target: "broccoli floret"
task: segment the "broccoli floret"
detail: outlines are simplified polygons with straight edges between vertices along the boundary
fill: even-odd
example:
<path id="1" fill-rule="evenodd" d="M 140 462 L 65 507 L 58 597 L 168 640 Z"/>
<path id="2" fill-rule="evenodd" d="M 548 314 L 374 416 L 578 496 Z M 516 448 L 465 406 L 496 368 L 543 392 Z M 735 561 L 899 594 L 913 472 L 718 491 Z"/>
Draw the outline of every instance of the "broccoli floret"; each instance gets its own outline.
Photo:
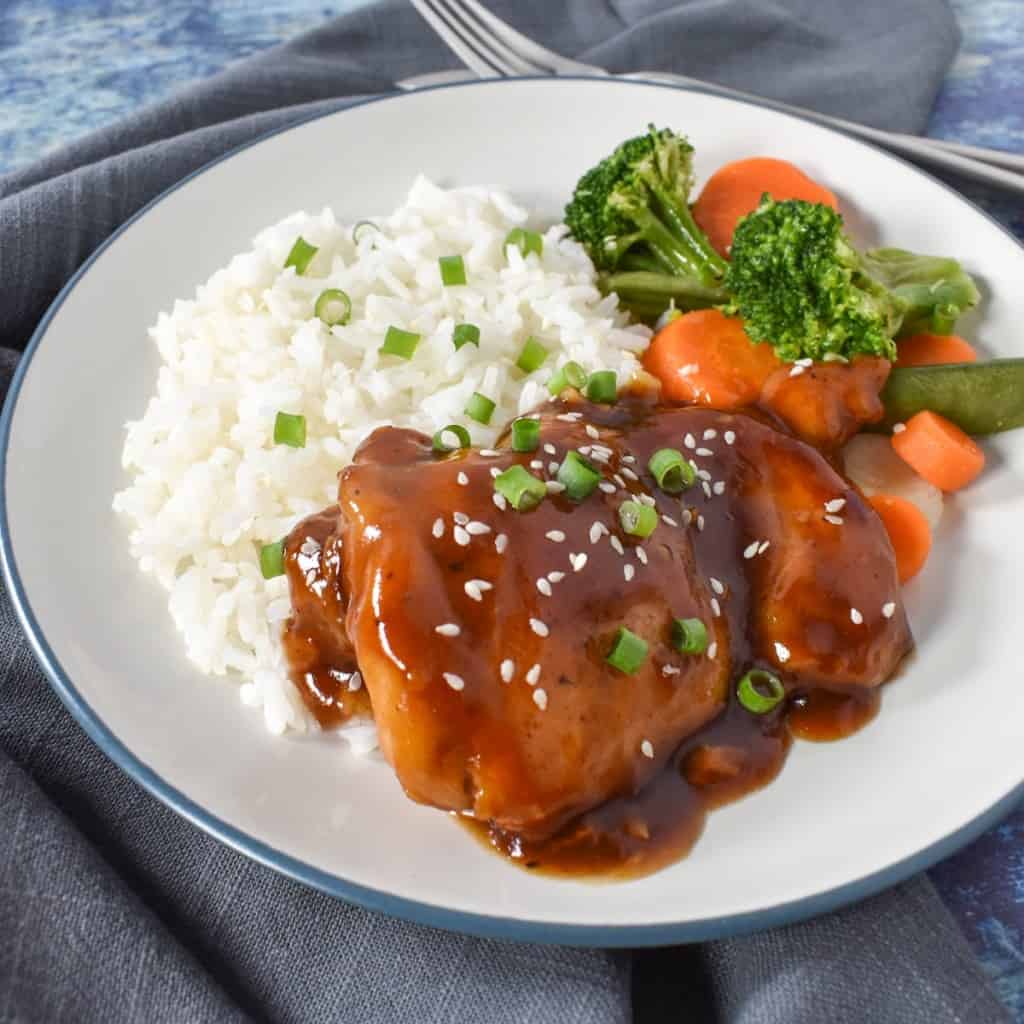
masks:
<path id="1" fill-rule="evenodd" d="M 844 234 L 842 217 L 828 206 L 796 200 L 773 201 L 766 195 L 757 209 L 739 222 L 734 234 L 726 283 L 731 298 L 724 311 L 742 317 L 747 334 L 755 342 L 770 342 L 781 359 L 790 362 L 800 358 L 822 359 L 830 353 L 848 358 L 860 354 L 896 358 L 895 337 L 924 330 L 949 332 L 961 312 L 975 305 L 979 297 L 975 284 L 955 260 L 921 255 L 891 248 L 859 254 Z"/>
<path id="2" fill-rule="evenodd" d="M 565 221 L 574 237 L 584 245 L 601 275 L 605 290 L 617 292 L 623 305 L 642 316 L 657 316 L 673 301 L 681 308 L 698 308 L 725 301 L 721 283 L 727 267 L 693 219 L 688 203 L 693 183 L 692 147 L 683 136 L 651 126 L 647 134 L 628 140 L 581 178 L 565 211 Z"/>

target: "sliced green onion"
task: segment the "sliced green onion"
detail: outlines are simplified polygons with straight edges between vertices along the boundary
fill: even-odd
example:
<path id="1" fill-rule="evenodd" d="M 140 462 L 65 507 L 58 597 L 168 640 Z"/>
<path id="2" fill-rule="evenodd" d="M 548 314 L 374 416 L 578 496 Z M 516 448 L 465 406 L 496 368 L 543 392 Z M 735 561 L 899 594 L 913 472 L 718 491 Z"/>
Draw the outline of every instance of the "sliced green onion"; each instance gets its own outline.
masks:
<path id="1" fill-rule="evenodd" d="M 616 401 L 617 393 L 617 377 L 615 371 L 596 371 L 590 375 L 586 385 L 586 397 L 593 402 L 611 404 Z"/>
<path id="2" fill-rule="evenodd" d="M 658 514 L 655 509 L 635 501 L 626 500 L 619 507 L 618 514 L 620 523 L 624 531 L 629 535 L 644 538 L 650 536 L 658 524 Z"/>
<path id="3" fill-rule="evenodd" d="M 524 257 L 532 252 L 541 257 L 543 250 L 543 240 L 540 234 L 523 228 L 514 228 L 507 235 L 505 241 L 505 247 L 512 246 L 518 247 Z"/>
<path id="4" fill-rule="evenodd" d="M 373 222 L 368 220 L 360 220 L 352 227 L 352 239 L 354 243 L 358 243 L 361 234 L 363 234 L 367 231 L 372 231 L 376 232 L 380 230 L 378 226 Z"/>
<path id="5" fill-rule="evenodd" d="M 532 336 L 527 339 L 516 361 L 516 366 L 525 373 L 530 373 L 536 370 L 542 365 L 549 355 L 548 349 Z"/>
<path id="6" fill-rule="evenodd" d="M 467 429 L 458 424 L 449 424 L 436 432 L 433 436 L 432 443 L 434 451 L 440 453 L 448 453 L 455 450 L 469 448 L 471 444 L 471 437 Z M 445 435 L 453 435 L 457 440 L 457 444 L 451 445 L 445 439 Z"/>
<path id="7" fill-rule="evenodd" d="M 446 287 L 465 285 L 467 281 L 463 259 L 461 255 L 439 257 L 438 261 L 442 283 Z"/>
<path id="8" fill-rule="evenodd" d="M 774 709 L 785 698 L 785 691 L 781 679 L 769 672 L 757 668 L 747 672 L 740 680 L 737 687 L 737 696 L 741 704 L 748 710 L 756 714 L 765 714 Z"/>
<path id="9" fill-rule="evenodd" d="M 342 325 L 347 323 L 351 316 L 352 304 L 349 295 L 342 290 L 333 288 L 322 291 L 315 302 L 314 315 L 328 326 Z"/>
<path id="10" fill-rule="evenodd" d="M 696 475 L 694 468 L 681 451 L 671 448 L 663 448 L 653 454 L 648 463 L 648 469 L 654 477 L 660 489 L 670 494 L 677 494 L 694 484 Z"/>
<path id="11" fill-rule="evenodd" d="M 294 267 L 297 275 L 303 275 L 317 252 L 318 248 L 305 241 L 300 235 L 296 240 L 285 261 L 284 267 Z"/>
<path id="12" fill-rule="evenodd" d="M 388 326 L 384 341 L 379 350 L 381 354 L 394 355 L 407 360 L 411 359 L 420 341 L 420 334 L 402 330 L 393 326 Z"/>
<path id="13" fill-rule="evenodd" d="M 283 575 L 285 571 L 284 554 L 284 538 L 275 542 L 262 546 L 259 555 L 259 561 L 261 573 L 264 579 L 271 579 Z"/>
<path id="14" fill-rule="evenodd" d="M 556 371 L 547 383 L 547 389 L 551 395 L 556 396 L 569 387 L 580 390 L 585 387 L 587 379 L 585 370 L 578 362 L 570 361 Z"/>
<path id="15" fill-rule="evenodd" d="M 517 452 L 529 452 L 537 449 L 540 442 L 540 422 L 531 418 L 522 418 L 512 422 L 512 449 Z"/>
<path id="16" fill-rule="evenodd" d="M 617 632 L 611 649 L 606 659 L 609 664 L 623 673 L 632 674 L 636 672 L 646 659 L 648 651 L 648 645 L 643 639 L 625 627 L 620 627 Z"/>
<path id="17" fill-rule="evenodd" d="M 467 403 L 464 410 L 465 414 L 474 420 L 485 425 L 489 424 L 495 408 L 495 402 L 478 392 L 474 392 Z"/>
<path id="18" fill-rule="evenodd" d="M 557 479 L 565 488 L 565 493 L 570 500 L 580 502 L 587 498 L 597 487 L 601 479 L 601 473 L 592 463 L 576 451 L 569 451 L 566 455 L 557 472 Z"/>
<path id="19" fill-rule="evenodd" d="M 286 445 L 296 448 L 304 448 L 306 443 L 306 420 L 303 415 L 286 413 L 278 410 L 275 420 L 273 438 L 275 444 Z"/>
<path id="20" fill-rule="evenodd" d="M 671 630 L 671 644 L 674 649 L 685 654 L 700 654 L 705 652 L 708 646 L 708 633 L 705 625 L 700 619 L 694 618 L 687 619 L 673 619 Z"/>
<path id="21" fill-rule="evenodd" d="M 467 344 L 471 344 L 476 345 L 479 349 L 480 335 L 480 330 L 478 326 L 469 323 L 456 325 L 453 332 L 453 343 L 456 351 L 460 349 Z"/>
<path id="22" fill-rule="evenodd" d="M 543 481 L 532 475 L 522 466 L 517 464 L 510 467 L 494 479 L 494 489 L 506 499 L 518 511 L 528 511 L 536 507 L 546 496 L 546 487 Z"/>

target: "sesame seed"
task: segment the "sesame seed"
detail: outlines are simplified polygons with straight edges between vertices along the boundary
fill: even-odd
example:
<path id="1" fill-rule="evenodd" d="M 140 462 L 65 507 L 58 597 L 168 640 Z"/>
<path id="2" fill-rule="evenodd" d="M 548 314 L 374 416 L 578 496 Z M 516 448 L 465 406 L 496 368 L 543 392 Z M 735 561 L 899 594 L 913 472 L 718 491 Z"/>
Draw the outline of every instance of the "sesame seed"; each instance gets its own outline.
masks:
<path id="1" fill-rule="evenodd" d="M 462 512 L 455 512 L 453 515 L 453 519 L 455 523 L 461 526 L 465 526 L 470 522 L 470 517 L 466 514 Z"/>
<path id="2" fill-rule="evenodd" d="M 896 606 L 894 602 L 888 602 L 882 606 L 882 615 L 887 619 L 892 618 L 896 610 Z"/>
<path id="3" fill-rule="evenodd" d="M 641 547 L 637 547 L 635 550 L 635 554 L 637 558 L 642 564 L 647 565 L 648 563 L 648 557 L 646 551 Z"/>
<path id="4" fill-rule="evenodd" d="M 714 452 L 712 450 L 705 447 L 698 447 L 695 452 L 696 455 L 702 457 L 709 457 L 714 455 Z"/>
<path id="5" fill-rule="evenodd" d="M 602 536 L 608 532 L 608 531 L 604 524 L 598 521 L 594 521 L 591 526 L 589 532 L 589 538 L 591 543 L 594 544 L 598 542 Z"/>
<path id="6" fill-rule="evenodd" d="M 639 493 L 633 496 L 640 503 L 652 507 L 656 507 L 656 501 L 651 495 L 644 493 Z"/>
<path id="7" fill-rule="evenodd" d="M 899 434 L 906 430 L 906 424 L 900 422 L 893 425 L 892 432 L 894 434 Z"/>
<path id="8" fill-rule="evenodd" d="M 790 377 L 797 377 L 805 372 L 805 367 L 798 365 L 794 365 L 789 374 Z"/>
<path id="9" fill-rule="evenodd" d="M 663 522 L 667 525 L 672 527 L 676 527 L 679 525 L 677 521 L 670 516 L 666 514 L 662 514 L 660 517 Z"/>
<path id="10" fill-rule="evenodd" d="M 445 681 L 451 689 L 458 692 L 464 689 L 465 683 L 463 678 L 456 674 L 446 672 L 442 674 Z"/>
<path id="11" fill-rule="evenodd" d="M 495 549 L 498 554 L 503 554 L 508 545 L 508 538 L 506 534 L 502 533 L 495 536 Z"/>
<path id="12" fill-rule="evenodd" d="M 507 501 L 503 495 L 495 491 L 492 494 L 492 500 L 495 506 L 501 511 L 505 511 L 507 508 Z"/>
<path id="13" fill-rule="evenodd" d="M 699 532 L 703 532 L 705 524 L 705 519 L 703 515 L 699 514 L 696 521 L 697 523 L 697 527 Z"/>
<path id="14" fill-rule="evenodd" d="M 557 450 L 553 444 L 549 443 L 545 443 L 543 447 L 544 452 L 550 455 L 555 455 L 557 452 Z"/>
<path id="15" fill-rule="evenodd" d="M 824 504 L 825 511 L 829 513 L 837 513 L 841 511 L 846 504 L 846 500 L 843 498 L 837 498 L 826 502 Z"/>
<path id="16" fill-rule="evenodd" d="M 623 565 L 623 570 L 624 578 L 628 582 L 633 580 L 635 573 L 635 567 L 629 563 Z"/>
<path id="17" fill-rule="evenodd" d="M 717 641 L 712 641 L 709 645 L 707 649 L 707 657 L 712 660 L 716 657 L 718 648 Z"/>
<path id="18" fill-rule="evenodd" d="M 435 632 L 442 636 L 451 637 L 456 637 L 460 635 L 461 631 L 460 627 L 456 624 L 452 623 L 445 623 L 435 627 Z"/>
<path id="19" fill-rule="evenodd" d="M 617 536 L 611 534 L 609 541 L 612 547 L 620 556 L 624 554 L 624 548 L 621 542 Z"/>
<path id="20" fill-rule="evenodd" d="M 620 474 L 616 473 L 617 474 L 613 474 L 613 479 L 618 486 L 623 489 L 626 489 L 626 484 L 624 478 Z"/>
<path id="21" fill-rule="evenodd" d="M 638 475 L 628 467 L 624 466 L 619 468 L 621 473 L 626 479 L 634 481 L 634 482 L 639 480 Z"/>
<path id="22" fill-rule="evenodd" d="M 611 494 L 615 493 L 617 489 L 615 485 L 609 481 L 603 480 L 599 482 L 598 486 L 601 491 L 605 493 Z"/>
<path id="23" fill-rule="evenodd" d="M 758 548 L 758 555 L 763 554 L 769 547 L 771 542 L 767 540 L 761 542 Z"/>
<path id="24" fill-rule="evenodd" d="M 584 552 L 580 553 L 570 554 L 569 559 L 574 572 L 580 572 L 585 566 L 589 556 Z"/>
<path id="25" fill-rule="evenodd" d="M 844 522 L 843 518 L 841 517 L 829 514 L 825 514 L 823 518 L 827 522 L 833 525 L 842 526 Z"/>
<path id="26" fill-rule="evenodd" d="M 621 461 L 625 463 L 632 464 L 636 463 L 636 457 L 630 454 L 626 454 L 621 456 Z"/>
<path id="27" fill-rule="evenodd" d="M 709 581 L 712 589 L 717 595 L 724 595 L 726 587 L 721 582 L 721 581 L 714 577 L 709 577 Z"/>
<path id="28" fill-rule="evenodd" d="M 537 471 L 543 470 L 544 464 L 542 460 L 536 459 L 531 461 L 529 464 L 531 468 Z"/>
<path id="29" fill-rule="evenodd" d="M 576 412 L 564 413 L 556 415 L 556 419 L 566 422 L 574 423 L 582 417 L 582 413 Z"/>
<path id="30" fill-rule="evenodd" d="M 600 444 L 595 443 L 592 447 L 592 450 L 596 452 L 603 452 L 610 456 L 613 454 L 613 450 L 607 446 Z"/>
<path id="31" fill-rule="evenodd" d="M 687 433 L 684 438 L 684 445 L 688 448 L 693 450 L 696 446 L 696 440 L 691 433 Z"/>
<path id="32" fill-rule="evenodd" d="M 531 686 L 535 686 L 539 680 L 541 672 L 541 666 L 539 663 L 535 663 L 527 672 L 525 675 L 526 682 Z"/>
<path id="33" fill-rule="evenodd" d="M 717 431 L 713 428 L 709 428 L 704 431 L 703 436 L 703 440 L 714 440 L 717 436 Z"/>
<path id="34" fill-rule="evenodd" d="M 851 606 L 850 613 L 850 618 L 852 623 L 859 625 L 863 623 L 863 614 L 856 608 Z"/>
<path id="35" fill-rule="evenodd" d="M 496 478 L 501 475 L 501 470 L 497 467 L 490 467 L 489 471 L 492 478 Z"/>
<path id="36" fill-rule="evenodd" d="M 457 483 L 463 486 L 467 486 L 469 482 L 469 479 L 465 472 L 460 471 L 457 475 Z"/>
<path id="37" fill-rule="evenodd" d="M 585 424 L 585 431 L 589 437 L 595 440 L 600 439 L 600 433 L 594 426 L 590 424 Z"/>
<path id="38" fill-rule="evenodd" d="M 699 371 L 699 364 L 686 364 L 678 370 L 678 375 L 684 377 L 689 376 Z"/>
<path id="39" fill-rule="evenodd" d="M 811 367 L 813 364 L 813 359 L 808 357 L 804 357 L 795 361 L 793 365 L 801 366 L 807 368 Z"/>
<path id="40" fill-rule="evenodd" d="M 557 583 L 563 580 L 566 574 L 560 571 L 552 571 L 547 574 L 548 580 L 553 583 Z"/>
<path id="41" fill-rule="evenodd" d="M 565 532 L 555 529 L 547 532 L 545 535 L 547 539 L 553 542 L 560 543 L 565 541 L 566 537 Z"/>
<path id="42" fill-rule="evenodd" d="M 676 675 L 681 673 L 681 668 L 667 664 L 662 666 L 661 673 L 665 676 L 669 676 Z"/>
<path id="43" fill-rule="evenodd" d="M 534 702 L 540 710 L 545 710 L 547 706 L 548 700 L 546 690 L 539 688 L 533 692 L 533 700 Z"/>
<path id="44" fill-rule="evenodd" d="M 484 592 L 493 588 L 493 585 L 488 581 L 477 579 L 470 579 L 464 584 L 464 588 L 466 595 L 478 602 L 482 600 Z"/>
<path id="45" fill-rule="evenodd" d="M 357 692 L 363 686 L 363 677 L 359 671 L 356 671 L 351 674 L 348 681 L 347 688 L 349 692 Z"/>
<path id="46" fill-rule="evenodd" d="M 716 481 L 712 486 L 712 490 L 715 495 L 720 496 L 725 492 L 726 486 L 724 481 Z"/>
<path id="47" fill-rule="evenodd" d="M 466 531 L 473 536 L 480 536 L 491 532 L 491 528 L 488 524 L 478 521 L 471 521 L 466 526 Z"/>
<path id="48" fill-rule="evenodd" d="M 743 552 L 743 557 L 748 560 L 753 558 L 757 555 L 758 551 L 759 542 L 755 540 L 746 547 Z"/>
<path id="49" fill-rule="evenodd" d="M 432 528 L 432 534 L 434 538 L 440 539 L 444 535 L 445 529 L 445 524 L 442 517 L 438 517 L 434 522 Z"/>
<path id="50" fill-rule="evenodd" d="M 706 497 L 709 498 L 712 496 L 712 492 L 710 484 L 706 480 L 702 482 L 702 488 L 704 492 Z"/>
<path id="51" fill-rule="evenodd" d="M 530 626 L 532 631 L 537 635 L 543 638 L 548 636 L 550 632 L 549 627 L 541 620 L 534 618 L 530 618 Z"/>
<path id="52" fill-rule="evenodd" d="M 713 597 L 710 601 L 710 605 L 713 613 L 715 617 L 721 617 L 721 607 L 718 599 Z"/>
<path id="53" fill-rule="evenodd" d="M 594 461 L 604 464 L 608 463 L 610 459 L 610 455 L 604 450 L 591 449 L 590 458 Z M 625 469 L 623 472 L 627 472 Z"/>
<path id="54" fill-rule="evenodd" d="M 691 462 L 694 467 L 696 475 L 700 479 L 708 483 L 711 481 L 711 475 L 709 471 L 705 469 L 698 468 Z"/>
<path id="55" fill-rule="evenodd" d="M 479 449 L 479 455 L 483 457 L 495 457 L 500 456 L 503 452 L 497 450 L 491 449 Z"/>
<path id="56" fill-rule="evenodd" d="M 581 454 L 587 456 L 591 454 L 592 450 L 592 446 L 586 445 L 578 447 L 577 451 Z"/>
<path id="57" fill-rule="evenodd" d="M 499 670 L 502 681 L 506 683 L 510 682 L 514 675 L 515 669 L 515 662 L 511 659 L 505 659 L 501 662 Z"/>
<path id="58" fill-rule="evenodd" d="M 536 586 L 542 595 L 550 597 L 552 594 L 552 588 L 550 582 L 545 577 L 541 577 L 536 580 Z"/>
<path id="59" fill-rule="evenodd" d="M 547 492 L 551 494 L 557 494 L 563 492 L 566 488 L 564 484 L 556 480 L 548 480 L 545 485 Z"/>
<path id="60" fill-rule="evenodd" d="M 548 469 L 549 473 L 553 476 L 557 474 L 560 467 L 558 461 L 550 461 L 548 464 Z"/>
<path id="61" fill-rule="evenodd" d="M 693 522 L 693 514 L 689 508 L 683 508 L 681 513 L 683 525 L 687 527 Z"/>
<path id="62" fill-rule="evenodd" d="M 734 431 L 728 430 L 724 433 L 723 437 L 727 445 L 733 445 L 736 439 L 736 435 Z"/>
<path id="63" fill-rule="evenodd" d="M 774 643 L 774 647 L 777 659 L 780 664 L 784 664 L 789 660 L 791 653 L 788 647 L 784 644 L 778 641 Z"/>
<path id="64" fill-rule="evenodd" d="M 654 751 L 653 746 L 650 741 L 645 739 L 640 743 L 640 749 L 642 754 L 649 759 L 653 759 L 654 755 Z"/>
<path id="65" fill-rule="evenodd" d="M 456 525 L 453 530 L 453 535 L 457 544 L 461 546 L 467 546 L 470 542 L 470 535 L 464 527 Z"/>

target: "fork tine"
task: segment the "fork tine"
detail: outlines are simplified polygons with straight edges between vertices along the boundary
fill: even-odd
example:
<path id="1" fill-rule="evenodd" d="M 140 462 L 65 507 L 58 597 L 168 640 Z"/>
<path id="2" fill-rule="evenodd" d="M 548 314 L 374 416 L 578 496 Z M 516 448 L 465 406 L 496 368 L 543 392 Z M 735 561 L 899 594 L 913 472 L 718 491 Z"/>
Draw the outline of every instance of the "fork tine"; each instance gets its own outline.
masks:
<path id="1" fill-rule="evenodd" d="M 472 35 L 476 47 L 487 55 L 492 62 L 501 66 L 507 76 L 522 75 L 551 74 L 550 68 L 530 62 L 504 43 L 484 22 L 477 12 L 471 9 L 461 0 L 434 0 L 435 5 L 446 7 L 452 21 L 458 21 L 466 34 Z M 478 6 L 480 11 L 486 11 Z"/>
<path id="2" fill-rule="evenodd" d="M 436 10 L 431 0 L 411 0 L 413 6 L 433 30 L 466 66 L 479 77 L 484 78 L 501 77 L 502 72 L 477 51 L 449 21 L 442 12 Z"/>
<path id="3" fill-rule="evenodd" d="M 455 0 L 459 6 L 475 15 L 476 19 L 490 30 L 490 34 L 523 61 L 530 63 L 544 73 L 556 74 L 560 73 L 607 74 L 603 69 L 570 59 L 543 47 L 500 19 L 476 0 Z"/>

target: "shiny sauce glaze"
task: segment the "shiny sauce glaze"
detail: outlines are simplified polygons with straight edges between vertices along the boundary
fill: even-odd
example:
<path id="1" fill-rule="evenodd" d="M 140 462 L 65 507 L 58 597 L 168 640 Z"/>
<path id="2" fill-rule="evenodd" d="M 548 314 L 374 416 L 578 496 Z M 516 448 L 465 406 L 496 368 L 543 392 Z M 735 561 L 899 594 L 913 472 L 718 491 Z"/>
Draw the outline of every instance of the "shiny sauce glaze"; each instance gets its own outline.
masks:
<path id="1" fill-rule="evenodd" d="M 527 869 L 582 876 L 635 876 L 653 871 L 685 854 L 700 834 L 707 811 L 768 783 L 781 769 L 792 737 L 833 740 L 856 730 L 877 711 L 879 688 L 911 646 L 885 531 L 861 496 L 812 449 L 753 417 L 694 408 L 659 408 L 640 396 L 610 406 L 557 402 L 541 410 L 542 449 L 530 454 L 512 453 L 502 440 L 493 455 L 469 451 L 438 459 L 423 435 L 387 427 L 374 433 L 342 476 L 338 505 L 298 525 L 285 546 L 294 610 L 284 638 L 294 680 L 310 710 L 326 728 L 373 707 L 383 751 L 411 798 L 452 811 L 490 844 Z M 595 449 L 608 488 L 577 505 L 555 492 L 529 514 L 496 508 L 492 474 L 517 462 L 547 481 L 568 449 Z M 683 449 L 707 476 L 678 498 L 661 493 L 645 468 L 651 452 L 666 446 Z M 767 716 L 750 714 L 735 698 L 735 681 L 750 667 L 766 668 L 783 678 L 787 700 Z M 647 639 L 649 654 L 640 672 L 626 677 L 603 660 L 620 623 Z M 667 643 L 672 616 L 702 618 L 717 648 L 702 656 L 682 656 Z M 644 495 L 662 518 L 653 536 L 641 542 L 621 532 L 616 511 L 624 499 Z M 352 686 L 359 665 L 368 685 Z M 824 510 L 840 499 L 842 516 Z M 470 594 L 481 579 L 491 587 Z"/>

